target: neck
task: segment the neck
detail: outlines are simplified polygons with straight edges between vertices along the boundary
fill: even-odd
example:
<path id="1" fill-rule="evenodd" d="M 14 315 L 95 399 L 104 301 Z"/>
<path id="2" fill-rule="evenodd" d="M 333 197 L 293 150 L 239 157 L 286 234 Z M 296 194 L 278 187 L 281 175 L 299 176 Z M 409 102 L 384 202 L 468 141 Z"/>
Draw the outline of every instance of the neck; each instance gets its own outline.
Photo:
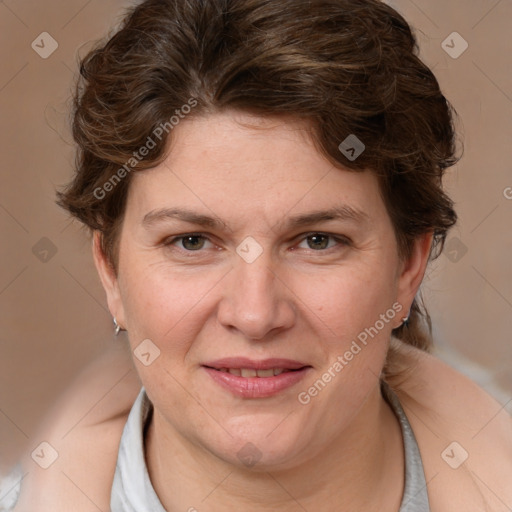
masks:
<path id="1" fill-rule="evenodd" d="M 272 510 L 295 511 L 300 509 L 311 510 L 339 511 L 342 504 L 345 510 L 386 511 L 398 511 L 403 491 L 404 463 L 403 445 L 399 422 L 377 387 L 371 393 L 348 428 L 341 432 L 337 439 L 305 462 L 286 470 L 255 470 L 232 465 L 192 443 L 177 432 L 155 410 L 146 437 L 146 457 L 150 479 L 165 510 L 196 510 L 203 512 L 238 509 L 256 512 Z"/>

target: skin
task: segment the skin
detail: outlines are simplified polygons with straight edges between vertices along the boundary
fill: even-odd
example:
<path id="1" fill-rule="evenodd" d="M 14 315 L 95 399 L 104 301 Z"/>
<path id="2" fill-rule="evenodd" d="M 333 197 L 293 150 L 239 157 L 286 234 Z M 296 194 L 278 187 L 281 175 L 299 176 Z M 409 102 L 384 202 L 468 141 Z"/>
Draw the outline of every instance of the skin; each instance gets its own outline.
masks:
<path id="1" fill-rule="evenodd" d="M 400 259 L 393 228 L 372 172 L 354 172 L 334 167 L 311 145 L 306 126 L 288 120 L 255 118 L 239 111 L 183 120 L 175 129 L 168 159 L 160 166 L 134 175 L 120 238 L 118 267 L 115 273 L 100 249 L 97 234 L 94 240 L 94 257 L 111 312 L 128 332 L 131 351 L 148 338 L 161 352 L 149 367 L 125 357 L 126 367 L 134 367 L 155 408 L 146 439 L 147 466 L 156 492 L 166 510 L 259 510 L 339 510 L 340 502 L 350 510 L 398 511 L 403 489 L 404 460 L 399 424 L 379 392 L 379 377 L 386 358 L 392 329 L 400 324 L 422 281 L 432 240 L 429 234 L 417 239 L 408 259 Z M 494 494 L 512 500 L 506 484 L 511 464 L 502 455 L 511 453 L 510 419 L 495 413 L 495 404 L 471 384 L 428 355 L 401 346 L 405 367 L 414 368 L 399 394 L 422 451 L 433 511 L 453 506 L 452 485 L 467 490 L 457 503 L 469 507 L 482 497 L 468 471 L 456 473 L 438 456 L 454 438 L 471 447 L 478 474 L 493 483 Z M 253 358 L 282 357 L 298 360 L 312 366 L 302 382 L 269 398 L 238 398 L 214 383 L 201 365 L 227 355 Z M 93 430 L 107 432 L 101 442 L 104 481 L 82 475 L 83 489 L 107 510 L 119 435 L 138 387 L 134 380 L 123 385 L 128 397 L 112 405 L 104 419 L 75 433 L 90 448 Z M 305 406 L 296 397 L 323 376 L 363 329 L 371 326 L 396 303 L 405 314 L 396 314 L 346 367 Z M 362 219 L 321 220 L 295 227 L 287 225 L 289 218 L 342 205 L 362 213 Z M 144 224 L 149 213 L 167 208 L 182 208 L 223 221 L 221 225 L 207 227 L 169 217 Z M 261 256 L 249 264 L 235 250 L 250 235 L 262 248 Z M 480 416 L 448 405 L 444 389 L 451 389 L 461 402 L 471 396 Z M 248 469 L 237 455 L 248 442 L 258 447 L 261 459 Z M 478 444 L 468 435 L 481 427 L 481 416 L 495 414 L 494 424 L 479 435 Z M 193 239 L 186 246 L 176 237 L 199 232 L 208 239 Z M 498 458 L 500 471 L 479 454 L 491 450 Z M 318 232 L 332 238 L 310 238 Z M 57 483 L 47 476 L 46 488 Z M 454 384 L 463 379 L 462 392 Z"/>

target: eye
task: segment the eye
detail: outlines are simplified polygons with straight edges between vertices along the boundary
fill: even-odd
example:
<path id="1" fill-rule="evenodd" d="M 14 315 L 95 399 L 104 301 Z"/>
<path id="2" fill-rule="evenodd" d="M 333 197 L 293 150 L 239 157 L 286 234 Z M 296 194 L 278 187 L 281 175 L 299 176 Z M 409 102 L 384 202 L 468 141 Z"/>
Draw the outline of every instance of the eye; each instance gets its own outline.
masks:
<path id="1" fill-rule="evenodd" d="M 207 243 L 211 243 L 205 236 L 197 234 L 186 234 L 172 239 L 165 243 L 165 245 L 172 246 L 179 244 L 181 245 L 180 249 L 181 248 L 189 252 L 198 251 L 204 248 Z"/>
<path id="2" fill-rule="evenodd" d="M 323 251 L 327 249 L 330 249 L 339 245 L 345 246 L 349 244 L 348 240 L 342 237 L 335 237 L 331 235 L 323 233 L 310 233 L 304 238 L 299 247 L 311 249 L 315 251 Z M 301 246 L 306 242 L 307 247 Z"/>

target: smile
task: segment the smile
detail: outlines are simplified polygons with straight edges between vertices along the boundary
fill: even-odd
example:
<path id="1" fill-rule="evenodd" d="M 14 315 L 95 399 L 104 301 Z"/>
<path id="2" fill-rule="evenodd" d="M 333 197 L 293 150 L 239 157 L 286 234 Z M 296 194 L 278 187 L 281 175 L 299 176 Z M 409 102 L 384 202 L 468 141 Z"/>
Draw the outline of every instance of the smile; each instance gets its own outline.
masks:
<path id="1" fill-rule="evenodd" d="M 294 386 L 302 380 L 312 367 L 296 361 L 280 359 L 270 359 L 263 361 L 254 361 L 243 358 L 231 358 L 210 363 L 202 366 L 215 383 L 232 395 L 243 398 L 265 398 L 274 396 Z"/>
<path id="2" fill-rule="evenodd" d="M 229 374 L 239 376 L 246 378 L 250 378 L 255 377 L 264 378 L 271 377 L 279 375 L 284 372 L 297 371 L 283 368 L 274 368 L 262 370 L 258 370 L 250 368 L 219 368 L 218 371 L 231 373 Z"/>

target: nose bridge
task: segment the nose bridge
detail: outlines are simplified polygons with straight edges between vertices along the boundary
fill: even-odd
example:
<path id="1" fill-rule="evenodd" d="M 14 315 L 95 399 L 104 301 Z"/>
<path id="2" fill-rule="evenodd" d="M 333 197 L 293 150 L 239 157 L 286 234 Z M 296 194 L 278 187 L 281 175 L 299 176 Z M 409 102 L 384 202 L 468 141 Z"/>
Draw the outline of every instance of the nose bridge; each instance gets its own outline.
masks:
<path id="1" fill-rule="evenodd" d="M 287 296 L 275 275 L 270 255 L 263 253 L 250 263 L 240 257 L 236 259 L 231 278 L 231 282 L 225 295 L 219 313 L 219 320 L 223 325 L 235 328 L 249 338 L 254 339 L 262 339 L 272 330 L 288 327 L 293 323 L 293 308 Z"/>
<path id="2" fill-rule="evenodd" d="M 238 286 L 243 293 L 240 295 L 245 295 L 245 301 L 250 302 L 254 302 L 263 304 L 267 302 L 271 302 L 274 298 L 274 273 L 270 271 L 271 265 L 269 259 L 264 256 L 260 256 L 256 261 L 249 263 L 242 261 L 237 262 L 235 274 L 236 278 L 235 288 Z"/>

